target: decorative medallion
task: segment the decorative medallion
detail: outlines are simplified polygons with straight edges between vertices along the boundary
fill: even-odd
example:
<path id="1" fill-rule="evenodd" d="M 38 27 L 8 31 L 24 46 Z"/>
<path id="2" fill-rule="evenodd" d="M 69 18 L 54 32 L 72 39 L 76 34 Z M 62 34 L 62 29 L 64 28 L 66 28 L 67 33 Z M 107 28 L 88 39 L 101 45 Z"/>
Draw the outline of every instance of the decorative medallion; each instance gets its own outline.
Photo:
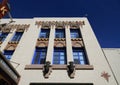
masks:
<path id="1" fill-rule="evenodd" d="M 109 77 L 112 75 L 110 75 L 106 72 L 105 71 L 101 73 L 101 77 L 105 78 L 106 81 L 109 82 Z"/>

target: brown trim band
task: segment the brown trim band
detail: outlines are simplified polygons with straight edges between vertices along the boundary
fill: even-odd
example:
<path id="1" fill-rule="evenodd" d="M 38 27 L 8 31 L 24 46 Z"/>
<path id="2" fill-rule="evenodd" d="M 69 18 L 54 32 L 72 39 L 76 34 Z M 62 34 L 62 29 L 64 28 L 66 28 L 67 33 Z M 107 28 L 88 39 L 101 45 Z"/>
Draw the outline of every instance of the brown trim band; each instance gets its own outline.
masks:
<path id="1" fill-rule="evenodd" d="M 38 70 L 36 69 L 41 70 L 42 70 L 44 65 L 44 64 L 39 65 L 41 64 L 35 64 L 33 65 L 27 65 L 25 66 L 25 70 Z M 93 65 L 80 65 L 76 64 L 75 67 L 76 70 L 93 70 L 94 69 Z M 52 65 L 52 69 L 55 70 L 67 70 L 67 65 Z"/>

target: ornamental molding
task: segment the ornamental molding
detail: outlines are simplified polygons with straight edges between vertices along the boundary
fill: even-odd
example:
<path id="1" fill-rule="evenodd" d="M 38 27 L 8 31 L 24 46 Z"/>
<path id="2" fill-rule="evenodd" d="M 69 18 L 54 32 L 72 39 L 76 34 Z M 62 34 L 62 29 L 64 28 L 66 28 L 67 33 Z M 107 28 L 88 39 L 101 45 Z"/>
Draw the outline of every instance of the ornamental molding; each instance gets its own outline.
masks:
<path id="1" fill-rule="evenodd" d="M 83 42 L 81 41 L 72 41 L 72 46 L 75 47 L 84 47 Z"/>
<path id="2" fill-rule="evenodd" d="M 18 44 L 18 42 L 9 42 L 5 48 L 4 50 L 15 50 Z"/>
<path id="3" fill-rule="evenodd" d="M 109 77 L 111 77 L 111 75 L 107 74 L 109 73 L 104 71 L 101 73 L 101 77 L 103 77 L 108 83 L 109 81 Z"/>
<path id="4" fill-rule="evenodd" d="M 37 21 L 36 20 L 35 25 L 37 25 L 38 29 L 41 25 L 41 28 L 53 28 L 54 25 L 55 27 L 56 28 L 68 28 L 69 25 L 71 29 L 72 28 L 80 28 L 81 26 L 81 28 L 85 25 L 85 21 Z"/>
<path id="5" fill-rule="evenodd" d="M 42 41 L 44 40 L 38 40 L 36 44 L 36 47 L 47 47 L 48 45 L 48 40 Z"/>
<path id="6" fill-rule="evenodd" d="M 9 32 L 14 30 L 14 29 L 18 30 L 22 30 L 20 29 L 25 30 L 27 31 L 30 26 L 30 24 L 11 24 L 9 25 L 4 26 L 6 27 L 2 27 L 1 26 L 0 31 L 5 32 Z"/>
<path id="7" fill-rule="evenodd" d="M 55 41 L 54 43 L 54 47 L 65 47 L 66 45 L 65 41 Z"/>

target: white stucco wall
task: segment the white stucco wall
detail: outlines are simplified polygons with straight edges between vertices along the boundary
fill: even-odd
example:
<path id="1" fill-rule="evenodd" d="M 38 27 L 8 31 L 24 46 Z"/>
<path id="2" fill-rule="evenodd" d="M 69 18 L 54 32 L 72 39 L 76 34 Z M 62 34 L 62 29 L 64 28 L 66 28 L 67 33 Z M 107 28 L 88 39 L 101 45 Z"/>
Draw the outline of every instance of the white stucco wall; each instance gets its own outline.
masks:
<path id="1" fill-rule="evenodd" d="M 21 77 L 19 84 L 20 85 L 28 85 L 32 82 L 41 83 L 45 82 L 49 82 L 54 83 L 52 82 L 70 83 L 92 83 L 95 85 L 117 85 L 116 81 L 115 80 L 110 68 L 103 53 L 99 44 L 95 36 L 89 23 L 87 19 L 87 18 L 82 17 L 84 18 L 42 18 L 24 19 L 14 19 L 15 22 L 16 20 L 15 24 L 30 24 L 30 26 L 27 32 L 24 32 L 24 33 L 13 55 L 11 61 L 21 64 L 18 67 L 17 64 L 11 62 L 18 72 L 20 73 Z M 85 25 L 81 28 L 80 29 L 84 43 L 90 65 L 93 65 L 94 69 L 95 70 L 76 70 L 74 79 L 70 79 L 67 74 L 67 70 L 52 70 L 52 72 L 48 79 L 43 78 L 43 74 L 42 70 L 25 70 L 25 65 L 29 65 L 31 64 L 34 53 L 35 48 L 37 39 L 40 31 L 40 28 L 37 28 L 37 26 L 35 24 L 36 21 L 85 21 Z M 107 73 L 112 76 L 109 78 L 109 82 L 107 82 L 102 76 L 101 78 L 101 73 L 105 71 Z M 1 51 L 3 51 L 3 50 L 10 38 L 13 34 L 12 34 L 8 36 L 5 41 L 1 46 Z M 51 46 L 53 42 L 50 42 L 49 44 L 49 51 L 51 51 L 52 47 L 50 47 Z M 49 52 L 48 52 L 47 56 L 49 56 L 48 60 L 52 60 L 51 59 L 49 55 L 52 55 L 51 52 Z M 7 19 L 5 19 L 0 21 L 3 23 L 4 22 L 7 22 Z M 49 40 L 53 41 L 52 37 L 53 38 L 54 38 L 53 34 L 51 34 L 51 39 Z M 70 61 L 72 60 L 70 56 L 68 57 Z M 71 51 L 70 53 L 72 54 Z M 67 46 L 69 46 L 68 44 Z M 54 30 L 53 31 L 54 33 Z M 67 38 L 66 39 L 67 41 Z M 68 43 L 69 45 L 69 42 Z"/>
<path id="2" fill-rule="evenodd" d="M 111 67 L 111 69 L 112 69 L 118 83 L 120 84 L 120 48 L 103 48 L 103 50 L 109 63 Z"/>

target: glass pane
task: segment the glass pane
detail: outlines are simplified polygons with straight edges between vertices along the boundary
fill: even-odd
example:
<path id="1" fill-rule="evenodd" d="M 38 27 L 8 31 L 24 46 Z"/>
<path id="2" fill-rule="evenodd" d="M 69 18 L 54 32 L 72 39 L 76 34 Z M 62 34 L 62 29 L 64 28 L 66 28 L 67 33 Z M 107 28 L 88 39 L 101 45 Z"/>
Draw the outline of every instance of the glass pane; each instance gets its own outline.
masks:
<path id="1" fill-rule="evenodd" d="M 57 61 L 59 60 L 59 57 L 54 57 L 54 60 Z"/>
<path id="2" fill-rule="evenodd" d="M 84 65 L 86 63 L 84 61 L 80 61 L 80 64 Z"/>
<path id="3" fill-rule="evenodd" d="M 64 55 L 64 52 L 61 52 L 60 54 L 61 56 Z"/>
<path id="4" fill-rule="evenodd" d="M 40 59 L 40 64 L 44 64 L 45 63 L 45 59 Z"/>
<path id="5" fill-rule="evenodd" d="M 54 61 L 53 64 L 59 64 L 59 61 Z"/>
<path id="6" fill-rule="evenodd" d="M 83 56 L 80 56 L 80 60 L 84 60 Z"/>
<path id="7" fill-rule="evenodd" d="M 61 55 L 60 60 L 64 60 L 64 56 L 62 56 Z"/>
<path id="8" fill-rule="evenodd" d="M 74 56 L 79 54 L 76 52 L 73 53 Z"/>
<path id="9" fill-rule="evenodd" d="M 40 54 L 38 53 L 36 53 L 34 60 L 34 64 L 38 64 L 39 62 Z"/>
<path id="10" fill-rule="evenodd" d="M 79 60 L 78 59 L 74 59 L 74 63 L 77 64 L 79 64 Z"/>
<path id="11" fill-rule="evenodd" d="M 79 55 L 83 55 L 83 52 L 79 52 Z"/>
<path id="12" fill-rule="evenodd" d="M 65 64 L 65 62 L 64 61 L 60 61 L 60 64 Z"/>

